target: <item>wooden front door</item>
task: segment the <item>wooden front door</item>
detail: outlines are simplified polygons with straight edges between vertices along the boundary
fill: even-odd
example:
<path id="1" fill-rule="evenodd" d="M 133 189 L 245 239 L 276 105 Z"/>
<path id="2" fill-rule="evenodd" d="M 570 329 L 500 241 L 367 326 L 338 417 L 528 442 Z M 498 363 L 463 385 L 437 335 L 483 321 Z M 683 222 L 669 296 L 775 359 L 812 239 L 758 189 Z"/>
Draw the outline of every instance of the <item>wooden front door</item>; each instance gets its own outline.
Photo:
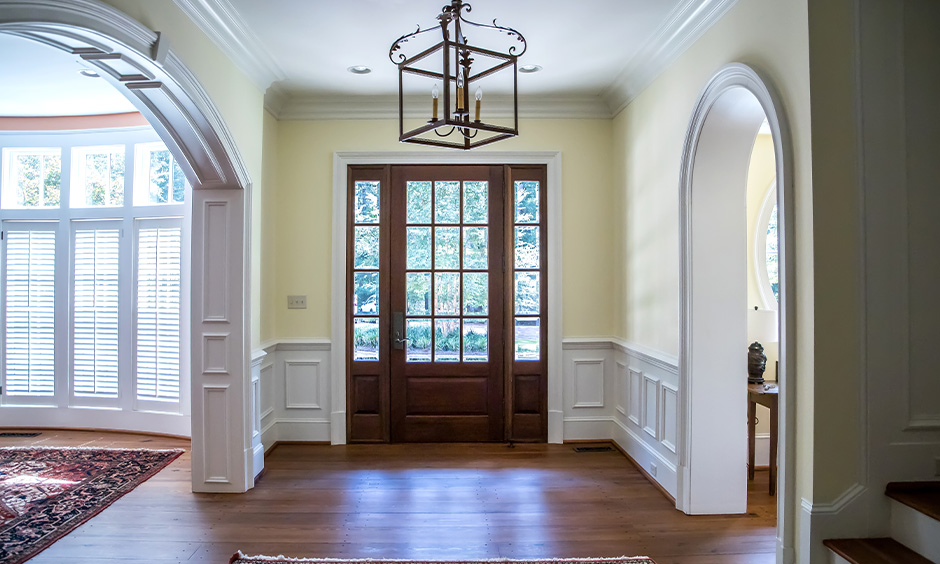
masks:
<path id="1" fill-rule="evenodd" d="M 495 441 L 503 439 L 503 268 L 503 208 L 502 167 L 478 166 L 411 166 L 392 169 L 390 290 L 391 294 L 391 440 L 396 442 Z"/>
<path id="2" fill-rule="evenodd" d="M 547 395 L 544 355 L 544 254 L 544 232 L 532 215 L 514 213 L 517 195 L 505 185 L 513 185 L 513 167 L 481 165 L 439 166 L 350 167 L 348 288 L 348 437 L 351 442 L 450 442 L 520 440 L 545 440 Z M 544 184 L 544 168 L 535 171 L 537 180 L 519 180 L 520 186 Z M 536 194 L 535 207 L 540 205 L 539 191 L 518 189 L 519 194 Z"/>

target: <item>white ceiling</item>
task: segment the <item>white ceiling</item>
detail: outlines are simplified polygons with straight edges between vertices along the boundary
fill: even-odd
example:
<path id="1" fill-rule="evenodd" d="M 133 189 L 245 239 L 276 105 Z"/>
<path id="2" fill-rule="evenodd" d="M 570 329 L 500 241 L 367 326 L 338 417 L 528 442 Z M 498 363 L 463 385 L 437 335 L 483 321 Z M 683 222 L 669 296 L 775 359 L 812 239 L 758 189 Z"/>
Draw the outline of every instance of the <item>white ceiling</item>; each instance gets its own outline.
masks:
<path id="1" fill-rule="evenodd" d="M 388 58 L 389 47 L 397 38 L 416 29 L 433 27 L 445 0 L 173 0 L 266 92 L 266 107 L 280 117 L 312 117 L 374 114 L 396 108 L 398 85 L 397 68 Z M 464 16 L 475 22 L 513 27 L 525 36 L 529 48 L 518 62 L 543 66 L 542 72 L 519 76 L 520 97 L 551 115 L 613 115 L 641 90 L 737 0 L 469 0 L 472 11 Z M 0 115 L 72 115 L 133 111 L 133 107 L 103 80 L 80 77 L 74 58 L 51 48 L 0 33 Z M 471 43 L 487 43 L 492 32 L 466 27 L 464 31 Z M 420 49 L 440 38 L 433 30 L 405 46 Z M 352 65 L 368 65 L 373 72 L 357 76 L 345 70 Z"/>
<path id="2" fill-rule="evenodd" d="M 50 46 L 11 35 L 0 33 L 0 116 L 56 116 L 93 115 L 136 111 L 133 105 L 113 87 L 100 78 L 88 78 L 77 73 L 84 67 L 72 56 Z"/>

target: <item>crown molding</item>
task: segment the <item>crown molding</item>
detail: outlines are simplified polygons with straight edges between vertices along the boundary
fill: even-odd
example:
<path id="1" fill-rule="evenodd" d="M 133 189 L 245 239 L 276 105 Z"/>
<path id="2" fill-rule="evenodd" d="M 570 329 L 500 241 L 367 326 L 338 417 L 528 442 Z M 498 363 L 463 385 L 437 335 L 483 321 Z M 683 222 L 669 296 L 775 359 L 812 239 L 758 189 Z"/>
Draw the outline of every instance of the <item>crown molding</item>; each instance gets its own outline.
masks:
<path id="1" fill-rule="evenodd" d="M 603 91 L 602 95 L 613 115 L 617 115 L 644 90 L 689 47 L 736 4 L 738 0 L 683 0 L 664 22 L 652 37 L 627 64 L 611 85 Z"/>
<path id="2" fill-rule="evenodd" d="M 228 0 L 173 0 L 176 5 L 247 75 L 263 93 L 273 82 L 286 79 L 284 72 Z"/>
<path id="3" fill-rule="evenodd" d="M 341 95 L 309 96 L 305 95 L 291 95 L 274 84 L 265 95 L 265 108 L 278 120 L 376 119 L 398 119 L 398 95 L 357 96 Z M 519 118 L 611 119 L 612 115 L 604 101 L 596 96 L 573 96 L 563 97 L 541 96 L 519 96 Z M 498 118 L 511 118 L 512 98 L 507 96 L 490 96 L 485 100 L 484 111 L 487 116 Z M 428 118 L 419 108 L 426 107 L 426 111 L 430 112 L 430 97 L 408 96 L 405 100 L 405 118 Z"/>

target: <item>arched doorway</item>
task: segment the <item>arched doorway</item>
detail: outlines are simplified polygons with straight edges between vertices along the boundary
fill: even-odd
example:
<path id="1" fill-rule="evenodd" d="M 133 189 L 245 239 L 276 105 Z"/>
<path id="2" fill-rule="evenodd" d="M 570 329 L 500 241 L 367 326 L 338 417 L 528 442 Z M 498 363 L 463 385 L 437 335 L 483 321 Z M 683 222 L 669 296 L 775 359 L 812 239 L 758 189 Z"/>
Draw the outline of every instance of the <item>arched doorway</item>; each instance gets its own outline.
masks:
<path id="1" fill-rule="evenodd" d="M 108 5 L 91 0 L 69 0 L 40 4 L 9 0 L 0 0 L 0 31 L 55 47 L 93 67 L 144 115 L 178 161 L 193 188 L 192 236 L 192 303 L 190 352 L 192 392 L 192 482 L 194 491 L 240 492 L 250 488 L 263 463 L 260 435 L 256 433 L 252 389 L 248 381 L 248 336 L 249 314 L 247 292 L 247 226 L 250 179 L 234 143 L 216 108 L 190 71 L 161 40 L 161 36 Z"/>
<path id="2" fill-rule="evenodd" d="M 678 507 L 689 514 L 746 512 L 746 361 L 746 303 L 745 184 L 748 162 L 757 132 L 766 118 L 775 147 L 780 264 L 779 334 L 780 338 L 779 394 L 778 559 L 793 549 L 794 434 L 795 364 L 795 313 L 792 157 L 788 126 L 777 96 L 763 77 L 750 66 L 731 64 L 720 69 L 708 83 L 695 106 L 685 141 L 680 170 L 680 320 L 681 441 Z"/>

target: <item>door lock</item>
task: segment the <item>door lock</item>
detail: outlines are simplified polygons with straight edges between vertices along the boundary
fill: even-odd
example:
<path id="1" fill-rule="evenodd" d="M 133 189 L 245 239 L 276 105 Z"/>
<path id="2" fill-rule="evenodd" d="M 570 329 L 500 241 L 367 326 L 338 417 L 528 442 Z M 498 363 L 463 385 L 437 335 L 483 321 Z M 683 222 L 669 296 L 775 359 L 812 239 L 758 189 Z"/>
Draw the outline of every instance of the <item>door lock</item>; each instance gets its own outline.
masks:
<path id="1" fill-rule="evenodd" d="M 392 317 L 392 335 L 391 339 L 392 348 L 398 350 L 404 349 L 404 344 L 410 340 L 403 337 L 404 331 L 404 316 L 403 312 L 393 312 Z"/>

